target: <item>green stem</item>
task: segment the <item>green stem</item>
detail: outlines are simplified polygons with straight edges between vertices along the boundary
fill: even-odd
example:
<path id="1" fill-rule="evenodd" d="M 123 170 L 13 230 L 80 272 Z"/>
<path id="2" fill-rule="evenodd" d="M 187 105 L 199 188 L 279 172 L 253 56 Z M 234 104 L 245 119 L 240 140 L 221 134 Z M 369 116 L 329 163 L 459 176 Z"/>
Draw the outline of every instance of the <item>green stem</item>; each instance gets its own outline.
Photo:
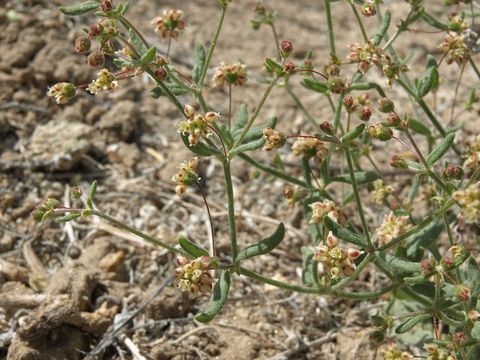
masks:
<path id="1" fill-rule="evenodd" d="M 480 72 L 474 61 L 471 57 L 469 57 L 469 61 L 474 71 L 479 79 L 480 79 Z"/>
<path id="2" fill-rule="evenodd" d="M 311 166 L 310 168 L 309 159 L 305 157 L 303 157 L 302 160 L 304 172 L 304 175 L 305 181 L 308 186 L 308 187 L 312 187 Z"/>
<path id="3" fill-rule="evenodd" d="M 91 214 L 99 217 L 126 231 L 136 235 L 143 239 L 149 243 L 162 247 L 171 252 L 181 255 L 185 256 L 189 256 L 187 253 L 180 249 L 178 249 L 160 240 L 154 238 L 130 226 L 125 224 L 118 220 L 108 215 L 96 210 L 92 210 Z"/>
<path id="4" fill-rule="evenodd" d="M 120 15 L 119 20 L 123 25 L 125 28 L 130 29 L 132 30 L 144 45 L 148 50 L 151 46 L 149 44 L 138 29 L 128 20 L 125 17 L 121 16 Z"/>
<path id="5" fill-rule="evenodd" d="M 262 108 L 267 98 L 273 87 L 278 79 L 276 76 L 271 82 L 265 91 L 261 99 L 254 112 L 248 121 L 239 137 L 232 147 L 233 148 L 235 148 L 242 143 L 243 140 L 256 119 Z"/>
<path id="6" fill-rule="evenodd" d="M 224 20 L 226 12 L 227 7 L 225 4 L 223 7 L 222 5 L 222 10 L 218 23 L 208 54 L 204 65 L 202 71 L 198 84 L 198 88 L 200 92 L 203 89 L 205 78 L 207 74 L 207 71 L 213 55 L 221 30 Z"/>
<path id="7" fill-rule="evenodd" d="M 255 272 L 246 269 L 240 266 L 239 273 L 243 275 L 256 280 L 260 282 L 268 284 L 281 289 L 302 293 L 311 294 L 315 294 L 326 295 L 324 294 L 334 295 L 341 298 L 347 298 L 357 300 L 375 299 L 376 298 L 395 289 L 400 284 L 393 284 L 382 289 L 370 292 L 353 292 L 335 291 L 326 288 L 310 287 L 305 287 L 297 285 L 293 285 L 280 281 L 269 278 Z"/>
<path id="8" fill-rule="evenodd" d="M 370 249 L 374 248 L 368 229 L 368 226 L 365 217 L 364 212 L 359 193 L 357 183 L 355 177 L 352 160 L 348 149 L 344 149 L 344 153 L 346 157 L 349 171 L 352 184 L 352 187 L 357 207 L 362 225 L 363 231 L 368 243 Z"/>
<path id="9" fill-rule="evenodd" d="M 274 38 L 275 43 L 276 47 L 276 50 L 278 54 L 280 60 L 282 58 L 279 46 L 280 44 L 279 38 L 274 24 L 273 21 L 271 24 L 270 22 L 270 27 L 271 27 Z"/>
<path id="10" fill-rule="evenodd" d="M 202 92 L 197 91 L 196 94 L 197 98 L 199 102 L 203 112 L 208 112 L 209 110 L 209 108 L 202 93 Z"/>
<path id="11" fill-rule="evenodd" d="M 351 1 L 350 4 L 350 5 L 357 21 L 361 31 L 364 41 L 367 43 L 369 40 L 368 36 L 365 29 L 361 18 L 355 6 Z"/>
<path id="12" fill-rule="evenodd" d="M 328 36 L 329 44 L 330 54 L 335 55 L 336 55 L 335 43 L 333 27 L 332 15 L 331 14 L 330 0 L 324 0 L 325 5 L 326 15 L 328 30 Z"/>
<path id="13" fill-rule="evenodd" d="M 164 82 L 157 77 L 155 76 L 155 72 L 149 68 L 144 69 L 156 82 L 158 86 L 159 86 L 169 99 L 177 108 L 185 117 L 184 108 L 177 98 L 176 97 L 164 83 Z"/>
<path id="14" fill-rule="evenodd" d="M 310 187 L 303 181 L 272 168 L 258 162 L 252 158 L 245 154 L 242 153 L 237 155 L 252 165 L 266 173 L 278 178 L 282 179 L 288 182 L 306 188 Z"/>
<path id="15" fill-rule="evenodd" d="M 236 235 L 236 226 L 234 197 L 232 179 L 230 168 L 230 162 L 226 159 L 222 164 L 223 166 L 225 182 L 227 196 L 229 225 L 231 246 L 232 259 L 235 263 L 237 256 L 238 252 L 238 248 Z"/>

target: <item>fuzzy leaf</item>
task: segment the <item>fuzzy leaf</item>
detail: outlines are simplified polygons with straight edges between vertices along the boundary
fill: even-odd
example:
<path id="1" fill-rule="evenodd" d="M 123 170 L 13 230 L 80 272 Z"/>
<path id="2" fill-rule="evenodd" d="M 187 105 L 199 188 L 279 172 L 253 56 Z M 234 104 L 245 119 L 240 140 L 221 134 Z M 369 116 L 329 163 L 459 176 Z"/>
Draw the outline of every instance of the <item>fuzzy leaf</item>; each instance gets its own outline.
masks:
<path id="1" fill-rule="evenodd" d="M 228 156 L 231 160 L 234 156 L 240 153 L 244 153 L 244 152 L 256 150 L 260 148 L 264 145 L 266 140 L 264 138 L 260 138 L 260 139 L 247 143 L 242 144 L 232 149 L 228 152 Z"/>
<path id="2" fill-rule="evenodd" d="M 328 229 L 337 237 L 345 241 L 356 245 L 360 247 L 366 247 L 366 242 L 363 238 L 349 230 L 345 228 L 340 226 L 337 222 L 333 221 L 329 216 L 324 216 L 323 222 Z"/>
<path id="3" fill-rule="evenodd" d="M 129 32 L 129 36 L 132 43 L 137 51 L 140 55 L 141 56 L 143 56 L 148 50 L 142 41 L 133 30 L 130 29 Z"/>
<path id="4" fill-rule="evenodd" d="M 232 126 L 232 134 L 234 134 L 238 131 L 239 131 L 239 135 L 247 123 L 248 119 L 247 105 L 243 103 L 241 103 L 237 111 L 233 117 Z M 235 138 L 235 134 L 233 137 Z"/>
<path id="5" fill-rule="evenodd" d="M 81 15 L 91 11 L 95 10 L 100 6 L 99 2 L 93 1 L 88 1 L 82 3 L 70 6 L 63 6 L 59 7 L 59 10 L 66 15 L 71 16 Z"/>
<path id="6" fill-rule="evenodd" d="M 324 82 L 309 78 L 304 78 L 301 84 L 308 89 L 312 90 L 319 93 L 325 93 L 328 91 L 328 87 L 326 83 Z"/>
<path id="7" fill-rule="evenodd" d="M 408 261 L 388 253 L 384 253 L 382 257 L 385 262 L 389 267 L 392 270 L 396 273 L 400 275 L 419 273 L 421 270 L 420 263 Z"/>
<path id="8" fill-rule="evenodd" d="M 281 75 L 283 72 L 283 67 L 275 61 L 272 59 L 267 57 L 265 60 L 265 65 L 268 71 L 275 71 L 277 75 Z"/>
<path id="9" fill-rule="evenodd" d="M 271 251 L 280 244 L 284 237 L 285 233 L 285 227 L 283 223 L 280 223 L 277 228 L 275 232 L 270 236 L 260 241 L 259 243 L 249 246 L 241 251 L 240 252 L 235 260 L 238 262 L 253 257 L 269 253 Z"/>
<path id="10" fill-rule="evenodd" d="M 204 47 L 199 43 L 196 43 L 195 53 L 194 64 L 192 71 L 192 78 L 195 84 L 198 84 L 198 82 L 202 73 L 205 63 L 206 58 L 205 51 Z"/>
<path id="11" fill-rule="evenodd" d="M 73 220 L 76 219 L 81 216 L 81 213 L 77 212 L 74 212 L 61 217 L 55 219 L 56 222 L 59 223 L 65 223 Z"/>
<path id="12" fill-rule="evenodd" d="M 145 52 L 140 59 L 140 61 L 143 65 L 147 65 L 149 64 L 155 59 L 156 49 L 153 45 L 152 47 Z"/>
<path id="13" fill-rule="evenodd" d="M 89 209 L 93 209 L 93 200 L 96 193 L 97 187 L 97 180 L 93 181 L 90 188 L 88 197 L 86 203 L 87 201 L 87 208 Z"/>
<path id="14" fill-rule="evenodd" d="M 208 251 L 197 245 L 189 241 L 188 239 L 184 238 L 179 238 L 178 241 L 180 246 L 190 255 L 194 258 L 197 258 L 203 256 L 209 256 Z"/>
<path id="15" fill-rule="evenodd" d="M 432 136 L 430 129 L 424 125 L 424 124 L 417 120 L 413 118 L 411 118 L 408 123 L 408 127 L 417 133 L 425 136 L 430 137 Z"/>
<path id="16" fill-rule="evenodd" d="M 227 300 L 230 286 L 230 274 L 229 270 L 224 269 L 221 273 L 219 279 L 215 285 L 213 291 L 212 295 L 204 311 L 195 316 L 196 320 L 203 323 L 207 323 L 214 319 L 214 318 L 220 311 L 223 307 Z"/>
<path id="17" fill-rule="evenodd" d="M 421 314 L 413 317 L 407 320 L 401 324 L 395 329 L 395 333 L 400 334 L 406 333 L 408 331 L 418 324 L 425 320 L 430 319 L 431 319 L 432 315 L 430 314 Z"/>
<path id="18" fill-rule="evenodd" d="M 373 40 L 374 45 L 379 46 L 389 27 L 391 19 L 391 15 L 390 11 L 386 10 L 383 16 L 382 22 L 378 31 L 374 37 Z"/>
<path id="19" fill-rule="evenodd" d="M 188 135 L 181 134 L 182 141 L 189 150 L 198 155 L 207 157 L 210 156 L 215 156 L 222 155 L 220 151 L 214 147 L 209 145 L 202 142 L 200 142 L 195 145 L 190 145 L 188 139 Z"/>
<path id="20" fill-rule="evenodd" d="M 312 286 L 316 285 L 318 280 L 318 269 L 317 271 L 318 263 L 313 259 L 314 253 L 310 248 L 306 247 L 302 247 L 301 250 L 303 259 L 302 264 L 302 279 L 303 283 L 307 285 Z"/>
<path id="21" fill-rule="evenodd" d="M 174 83 L 169 83 L 168 86 L 169 90 L 175 95 L 183 95 L 189 92 L 188 91 L 188 90 Z M 149 91 L 149 95 L 154 98 L 156 99 L 162 96 L 167 96 L 164 92 L 161 87 L 156 87 Z"/>
<path id="22" fill-rule="evenodd" d="M 348 132 L 341 138 L 343 144 L 344 143 L 349 143 L 351 142 L 360 136 L 363 132 L 365 128 L 365 124 L 360 124 L 352 130 Z"/>
<path id="23" fill-rule="evenodd" d="M 251 141 L 257 140 L 263 137 L 263 132 L 265 128 L 275 128 L 276 125 L 278 121 L 278 117 L 272 117 L 267 123 L 259 125 L 260 126 L 250 128 L 243 140 L 242 143 L 253 142 Z M 242 132 L 243 128 L 239 129 L 232 132 L 233 136 L 234 139 L 238 139 Z"/>
<path id="24" fill-rule="evenodd" d="M 434 164 L 443 157 L 443 156 L 450 148 L 453 144 L 454 139 L 456 134 L 452 133 L 446 136 L 439 145 L 439 146 L 434 149 L 429 155 L 427 159 L 427 163 L 431 166 Z"/>
<path id="25" fill-rule="evenodd" d="M 417 92 L 418 95 L 421 99 L 431 91 L 438 87 L 439 79 L 438 66 L 434 58 L 428 58 L 427 68 L 425 71 L 416 82 Z"/>

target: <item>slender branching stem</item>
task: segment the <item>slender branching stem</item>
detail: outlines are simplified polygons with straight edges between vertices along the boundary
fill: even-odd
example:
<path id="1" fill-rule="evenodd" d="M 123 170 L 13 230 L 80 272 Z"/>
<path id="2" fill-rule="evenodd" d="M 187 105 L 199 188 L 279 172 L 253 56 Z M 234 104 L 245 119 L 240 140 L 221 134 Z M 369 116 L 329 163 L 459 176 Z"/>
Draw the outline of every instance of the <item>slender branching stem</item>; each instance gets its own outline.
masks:
<path id="1" fill-rule="evenodd" d="M 354 2 L 350 2 L 350 5 L 354 14 L 360 29 L 363 37 L 364 41 L 368 43 L 369 39 L 364 26 L 363 23 L 363 22 L 358 11 L 353 3 Z"/>
<path id="2" fill-rule="evenodd" d="M 331 7 L 330 0 L 324 0 L 326 16 L 327 21 L 328 33 L 328 40 L 329 44 L 330 54 L 335 55 L 336 55 L 335 41 L 334 36 L 333 23 L 331 11 Z"/>
<path id="3" fill-rule="evenodd" d="M 212 252 L 211 256 L 215 257 L 217 256 L 216 245 L 215 237 L 215 233 L 212 216 L 211 215 L 210 209 L 206 196 L 202 187 L 199 181 L 196 182 L 196 183 L 199 190 L 204 201 L 204 202 L 209 220 L 211 235 L 211 242 L 212 240 L 211 246 Z"/>

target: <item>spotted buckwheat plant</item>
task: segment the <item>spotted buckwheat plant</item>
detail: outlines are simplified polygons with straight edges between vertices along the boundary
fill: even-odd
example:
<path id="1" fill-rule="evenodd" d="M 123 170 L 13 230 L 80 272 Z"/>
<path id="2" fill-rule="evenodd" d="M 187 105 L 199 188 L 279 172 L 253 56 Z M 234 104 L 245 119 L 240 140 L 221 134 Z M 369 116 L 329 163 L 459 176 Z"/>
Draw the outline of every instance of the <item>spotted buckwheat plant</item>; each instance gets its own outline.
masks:
<path id="1" fill-rule="evenodd" d="M 89 193 L 76 188 L 71 198 L 76 207 L 64 206 L 58 199 L 47 199 L 33 211 L 34 220 L 66 222 L 96 216 L 178 255 L 173 269 L 179 289 L 194 296 L 212 293 L 210 300 L 195 318 L 203 323 L 213 320 L 224 306 L 237 306 L 228 300 L 232 277 L 243 277 L 293 292 L 371 302 L 364 309 L 372 309 L 370 344 L 387 350 L 379 351 L 386 360 L 415 358 L 469 360 L 480 359 L 480 270 L 478 259 L 480 211 L 480 137 L 478 133 L 478 98 L 480 40 L 478 29 L 478 4 L 473 1 L 435 1 L 323 0 L 310 9 L 318 15 L 316 26 L 323 29 L 315 44 L 307 44 L 293 30 L 278 27 L 277 10 L 259 2 L 252 11 L 251 27 L 271 32 L 271 41 L 263 34 L 248 40 L 261 42 L 264 61 L 256 64 L 250 53 L 245 53 L 241 62 L 227 63 L 228 54 L 217 53 L 217 45 L 225 27 L 232 26 L 225 14 L 243 9 L 238 1 L 218 0 L 219 17 L 209 44 L 197 43 L 189 60 L 177 65 L 175 56 L 170 57 L 172 39 L 184 42 L 184 48 L 200 40 L 199 31 L 189 32 L 190 39 L 179 35 L 185 27 L 184 12 L 167 9 L 151 23 L 151 32 L 161 36 L 145 36 L 128 18 L 128 3 L 95 0 L 59 9 L 69 16 L 94 13 L 97 17 L 74 42 L 72 50 L 84 58 L 87 66 L 100 69 L 97 78 L 87 85 L 63 81 L 48 88 L 48 95 L 64 106 L 85 90 L 92 94 L 114 91 L 124 82 L 141 75 L 152 97 L 172 104 L 178 112 L 164 121 L 175 122 L 179 140 L 196 156 L 180 165 L 172 180 L 172 193 L 199 192 L 204 201 L 210 243 L 199 241 L 199 231 L 189 235 L 196 241 L 181 237 L 176 244 L 157 239 L 102 212 L 94 201 L 98 183 L 91 184 Z M 259 239 L 245 234 L 238 221 L 237 188 L 233 186 L 232 170 L 240 161 L 249 165 L 253 179 L 269 186 L 272 179 L 283 184 L 281 193 L 258 191 L 256 198 L 291 212 L 292 225 L 309 239 L 300 239 L 279 220 L 274 232 Z M 254 271 L 250 258 L 260 263 L 268 253 L 293 269 L 288 280 L 273 279 L 273 273 Z M 200 160 L 222 173 L 223 184 L 206 188 L 197 171 Z M 227 218 L 211 216 L 209 204 L 212 189 L 225 200 Z M 353 26 L 349 44 L 339 42 L 342 26 Z M 296 113 L 294 125 L 290 114 L 272 104 L 288 103 Z M 295 252 L 301 242 L 301 254 L 282 257 L 271 251 L 282 246 L 282 252 Z M 242 85 L 242 99 L 233 100 L 232 91 Z M 222 249 L 216 249 L 216 236 L 222 236 Z M 169 41 L 166 52 L 156 41 Z M 271 218 L 289 218 L 278 211 Z M 208 19 L 191 26 L 201 26 L 214 20 Z M 207 180 L 211 183 L 219 179 L 212 173 Z M 282 239 L 295 236 L 295 245 Z M 211 59 L 218 59 L 220 66 L 214 67 Z M 247 185 L 247 177 L 235 179 Z M 209 103 L 215 95 L 222 101 Z M 192 201 L 187 195 L 177 201 Z M 278 36 L 288 32 L 288 40 Z M 279 102 L 268 101 L 277 95 Z"/>

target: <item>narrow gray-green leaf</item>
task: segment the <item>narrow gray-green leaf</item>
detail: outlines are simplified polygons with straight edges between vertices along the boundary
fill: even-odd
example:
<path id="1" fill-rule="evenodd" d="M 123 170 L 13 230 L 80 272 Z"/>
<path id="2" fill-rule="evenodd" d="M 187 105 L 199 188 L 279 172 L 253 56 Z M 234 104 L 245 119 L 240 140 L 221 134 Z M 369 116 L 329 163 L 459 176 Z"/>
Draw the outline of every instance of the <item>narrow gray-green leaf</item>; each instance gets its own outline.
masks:
<path id="1" fill-rule="evenodd" d="M 232 134 L 234 134 L 238 131 L 242 131 L 246 124 L 248 120 L 248 115 L 247 108 L 245 103 L 242 103 L 238 108 L 233 118 L 232 125 Z M 234 137 L 235 139 L 235 134 Z"/>
<path id="2" fill-rule="evenodd" d="M 97 180 L 93 181 L 90 188 L 89 193 L 87 200 L 87 208 L 92 209 L 93 209 L 93 200 L 95 196 L 97 188 Z"/>
<path id="3" fill-rule="evenodd" d="M 439 146 L 434 149 L 429 155 L 427 159 L 427 163 L 431 166 L 434 164 L 443 157 L 443 156 L 450 148 L 453 144 L 454 139 L 456 134 L 452 133 L 446 136 L 439 145 Z"/>
<path id="4" fill-rule="evenodd" d="M 214 319 L 214 317 L 218 314 L 225 304 L 228 297 L 229 290 L 230 286 L 230 274 L 229 270 L 225 269 L 221 273 L 219 279 L 215 285 L 213 291 L 212 295 L 204 311 L 195 316 L 196 320 L 203 323 L 207 323 Z"/>
<path id="5" fill-rule="evenodd" d="M 378 31 L 374 37 L 373 40 L 374 45 L 378 46 L 385 35 L 389 27 L 391 19 L 391 15 L 390 11 L 386 10 L 383 16 L 382 22 Z"/>
<path id="6" fill-rule="evenodd" d="M 132 29 L 130 29 L 129 32 L 129 36 L 132 43 L 139 54 L 141 56 L 143 56 L 147 51 L 148 50 L 142 41 Z"/>
<path id="7" fill-rule="evenodd" d="M 357 172 L 354 172 L 355 179 L 357 184 L 363 184 L 372 182 L 378 179 L 379 175 L 375 172 L 371 171 L 361 171 Z M 340 175 L 333 177 L 329 178 L 329 182 L 339 182 L 351 184 L 351 178 L 350 174 L 340 174 Z"/>
<path id="8" fill-rule="evenodd" d="M 285 227 L 283 223 L 280 223 L 277 228 L 275 232 L 270 236 L 260 241 L 259 243 L 249 246 L 241 251 L 238 255 L 236 259 L 237 262 L 253 257 L 269 253 L 271 251 L 280 244 L 284 237 L 285 233 Z"/>
<path id="9" fill-rule="evenodd" d="M 229 151 L 228 156 L 231 160 L 234 156 L 240 153 L 244 153 L 244 152 L 256 150 L 262 147 L 265 143 L 265 139 L 263 137 L 259 139 L 252 142 L 247 143 L 240 145 Z"/>
<path id="10" fill-rule="evenodd" d="M 395 271 L 395 273 L 401 275 L 419 273 L 421 270 L 420 263 L 410 261 L 402 259 L 394 255 L 386 253 L 381 256 L 391 269 Z"/>
<path id="11" fill-rule="evenodd" d="M 347 143 L 351 142 L 360 136 L 363 132 L 365 128 L 365 124 L 360 124 L 352 130 L 348 132 L 341 138 L 342 142 L 343 143 Z"/>
<path id="12" fill-rule="evenodd" d="M 145 54 L 143 54 L 140 60 L 140 61 L 143 65 L 147 65 L 149 64 L 155 59 L 156 49 L 153 45 L 152 47 L 145 52 Z"/>
<path id="13" fill-rule="evenodd" d="M 188 135 L 181 134 L 181 137 L 183 142 L 188 149 L 194 153 L 201 156 L 215 156 L 222 155 L 220 151 L 214 147 L 209 145 L 202 142 L 200 142 L 194 145 L 190 145 L 188 139 Z"/>
<path id="14" fill-rule="evenodd" d="M 194 65 L 192 71 L 192 78 L 195 84 L 197 84 L 200 79 L 201 74 L 205 65 L 206 56 L 204 47 L 199 43 L 196 43 L 195 52 Z"/>
<path id="15" fill-rule="evenodd" d="M 81 213 L 75 212 L 76 213 L 71 213 L 61 217 L 56 218 L 55 221 L 58 223 L 63 223 L 71 221 L 76 219 L 81 216 Z"/>
<path id="16" fill-rule="evenodd" d="M 316 285 L 318 280 L 318 266 L 317 262 L 313 259 L 314 253 L 310 248 L 306 247 L 302 247 L 301 249 L 303 261 L 302 262 L 302 279 L 303 283 L 307 285 L 312 286 Z"/>
<path id="17" fill-rule="evenodd" d="M 70 6 L 63 6 L 59 7 L 59 10 L 66 15 L 71 16 L 81 15 L 91 11 L 95 10 L 100 6 L 99 2 L 93 1 L 88 1 L 82 3 Z"/>
<path id="18" fill-rule="evenodd" d="M 428 319 L 431 319 L 432 315 L 430 314 L 421 314 L 414 316 L 401 324 L 395 329 L 395 333 L 400 334 L 404 334 L 418 324 Z"/>
<path id="19" fill-rule="evenodd" d="M 336 222 L 329 217 L 325 215 L 323 222 L 328 229 L 337 237 L 345 241 L 356 245 L 363 248 L 367 246 L 366 241 L 362 237 L 343 227 L 342 227 Z"/>
<path id="20" fill-rule="evenodd" d="M 209 256 L 208 251 L 197 245 L 189 241 L 188 239 L 184 238 L 179 238 L 178 241 L 181 247 L 190 255 L 194 258 L 197 258 L 203 256 Z"/>
<path id="21" fill-rule="evenodd" d="M 325 93 L 328 91 L 328 87 L 326 83 L 324 82 L 309 78 L 304 78 L 301 84 L 308 89 L 320 93 Z"/>
<path id="22" fill-rule="evenodd" d="M 413 118 L 411 118 L 408 122 L 408 127 L 417 133 L 431 138 L 432 134 L 429 128 L 419 121 Z"/>

